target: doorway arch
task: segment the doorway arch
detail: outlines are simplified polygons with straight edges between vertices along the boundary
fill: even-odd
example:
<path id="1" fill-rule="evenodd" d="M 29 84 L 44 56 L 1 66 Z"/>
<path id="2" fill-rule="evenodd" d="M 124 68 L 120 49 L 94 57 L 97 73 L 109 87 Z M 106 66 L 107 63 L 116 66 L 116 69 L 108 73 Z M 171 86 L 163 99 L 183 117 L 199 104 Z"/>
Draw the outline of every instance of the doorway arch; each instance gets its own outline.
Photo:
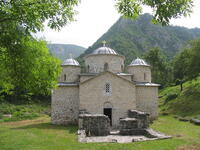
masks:
<path id="1" fill-rule="evenodd" d="M 112 117 L 113 111 L 113 105 L 109 102 L 105 102 L 104 104 L 103 111 L 104 115 L 108 116 L 110 120 L 110 124 L 112 127 L 112 121 L 113 115 Z"/>

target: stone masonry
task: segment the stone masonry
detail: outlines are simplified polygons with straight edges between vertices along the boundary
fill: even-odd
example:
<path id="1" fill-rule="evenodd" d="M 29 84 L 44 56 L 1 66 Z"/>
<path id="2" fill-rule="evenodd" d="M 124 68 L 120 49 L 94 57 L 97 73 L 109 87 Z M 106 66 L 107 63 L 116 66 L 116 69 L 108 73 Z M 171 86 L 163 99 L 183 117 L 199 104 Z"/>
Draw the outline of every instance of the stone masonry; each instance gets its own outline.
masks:
<path id="1" fill-rule="evenodd" d="M 52 90 L 52 101 L 51 105 L 52 109 L 51 114 L 53 124 L 78 124 L 78 116 L 80 110 L 85 110 L 92 115 L 97 114 L 106 115 L 110 120 L 112 130 L 113 129 L 119 129 L 121 125 L 128 121 L 132 127 L 132 125 L 140 125 L 141 121 L 137 118 L 128 116 L 127 111 L 132 109 L 149 113 L 149 119 L 156 119 L 158 114 L 157 112 L 158 106 L 157 99 L 158 101 L 158 89 L 159 85 L 151 82 L 151 67 L 143 60 L 138 58 L 134 60 L 126 67 L 124 63 L 125 57 L 119 54 L 114 50 L 105 46 L 98 48 L 88 55 L 84 57 L 85 65 L 84 72 L 81 72 L 81 66 L 75 59 L 71 58 L 65 60 L 62 64 L 62 71 L 58 80 L 59 82 L 57 87 Z M 127 68 L 127 72 L 123 71 Z"/>

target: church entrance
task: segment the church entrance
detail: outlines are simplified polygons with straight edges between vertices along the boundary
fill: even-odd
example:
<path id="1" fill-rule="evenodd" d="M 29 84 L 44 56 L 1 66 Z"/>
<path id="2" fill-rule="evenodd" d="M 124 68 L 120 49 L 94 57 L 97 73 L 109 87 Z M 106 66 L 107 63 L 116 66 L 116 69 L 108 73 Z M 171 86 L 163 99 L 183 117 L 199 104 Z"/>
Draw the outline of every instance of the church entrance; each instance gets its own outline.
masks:
<path id="1" fill-rule="evenodd" d="M 104 108 L 104 115 L 108 116 L 110 120 L 110 124 L 112 127 L 112 108 Z"/>

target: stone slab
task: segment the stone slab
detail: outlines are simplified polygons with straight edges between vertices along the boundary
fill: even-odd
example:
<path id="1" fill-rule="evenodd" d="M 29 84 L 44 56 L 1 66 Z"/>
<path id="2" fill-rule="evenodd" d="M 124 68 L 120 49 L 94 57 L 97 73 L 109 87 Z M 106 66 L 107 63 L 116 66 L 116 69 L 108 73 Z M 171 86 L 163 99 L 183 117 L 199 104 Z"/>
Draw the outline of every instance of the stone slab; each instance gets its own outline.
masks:
<path id="1" fill-rule="evenodd" d="M 143 136 L 128 136 L 116 135 L 118 134 L 114 135 L 102 136 L 97 136 L 87 137 L 84 130 L 79 130 L 78 133 L 78 142 L 85 143 L 130 143 L 134 142 L 149 141 L 162 139 L 166 139 L 173 138 L 170 136 L 166 136 L 165 134 L 155 131 L 151 129 L 146 129 L 148 130 L 150 134 L 154 135 L 154 138 L 151 138 Z M 115 133 L 118 131 L 114 131 Z"/>

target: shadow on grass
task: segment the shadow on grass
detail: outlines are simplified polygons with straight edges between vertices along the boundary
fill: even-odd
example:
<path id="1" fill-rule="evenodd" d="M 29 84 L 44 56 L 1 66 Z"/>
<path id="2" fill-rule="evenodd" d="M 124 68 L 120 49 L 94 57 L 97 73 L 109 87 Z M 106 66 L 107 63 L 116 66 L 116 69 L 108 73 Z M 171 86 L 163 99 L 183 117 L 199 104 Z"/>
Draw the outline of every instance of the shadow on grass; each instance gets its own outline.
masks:
<path id="1" fill-rule="evenodd" d="M 49 129 L 62 130 L 66 130 L 70 132 L 68 133 L 72 133 L 75 134 L 77 132 L 78 128 L 76 125 L 69 125 L 65 126 L 61 125 L 54 125 L 50 123 L 38 123 L 40 124 L 35 124 L 23 126 L 22 127 L 12 128 L 10 128 L 15 130 L 28 129 L 35 129 L 33 128 L 38 129 Z"/>

